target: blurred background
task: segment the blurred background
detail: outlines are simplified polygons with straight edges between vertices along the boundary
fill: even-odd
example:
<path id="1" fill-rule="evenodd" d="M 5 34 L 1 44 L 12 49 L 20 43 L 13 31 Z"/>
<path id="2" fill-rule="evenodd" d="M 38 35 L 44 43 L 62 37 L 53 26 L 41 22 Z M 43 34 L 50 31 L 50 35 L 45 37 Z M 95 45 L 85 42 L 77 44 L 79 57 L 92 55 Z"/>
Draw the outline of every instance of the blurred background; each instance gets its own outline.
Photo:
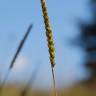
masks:
<path id="1" fill-rule="evenodd" d="M 49 58 L 49 55 L 47 45 L 45 30 L 43 21 L 42 12 L 40 1 L 41 0 L 15 0 L 17 1 L 9 0 L 1 0 L 0 3 L 0 80 L 1 88 L 2 90 L 2 85 L 10 64 L 16 51 L 18 46 L 24 35 L 27 29 L 30 24 L 33 24 L 33 27 L 15 63 L 14 66 L 10 72 L 6 81 L 6 84 L 4 85 L 3 94 L 2 96 L 13 96 L 13 94 L 17 96 L 24 96 L 26 95 L 21 95 L 19 94 L 23 92 L 22 89 L 27 88 L 29 93 L 30 94 L 25 96 L 52 96 L 52 86 L 53 88 L 51 69 Z M 96 79 L 92 79 L 96 76 L 95 68 L 96 70 L 96 60 L 95 56 L 96 44 L 96 5 L 95 0 L 46 0 L 46 2 L 48 9 L 49 16 L 51 23 L 51 25 L 53 32 L 54 39 L 56 51 L 56 60 L 55 73 L 56 85 L 58 92 L 58 96 L 92 96 L 96 96 L 96 92 L 92 89 L 96 89 L 95 84 Z M 93 32 L 92 34 L 90 33 Z"/>

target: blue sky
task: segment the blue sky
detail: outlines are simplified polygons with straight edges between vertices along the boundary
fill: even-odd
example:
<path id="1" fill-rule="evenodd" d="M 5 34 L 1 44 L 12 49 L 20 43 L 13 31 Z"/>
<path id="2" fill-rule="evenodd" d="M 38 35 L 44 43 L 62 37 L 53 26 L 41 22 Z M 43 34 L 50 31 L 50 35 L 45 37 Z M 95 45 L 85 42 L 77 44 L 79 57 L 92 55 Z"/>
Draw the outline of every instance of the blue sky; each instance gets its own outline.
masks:
<path id="1" fill-rule="evenodd" d="M 34 83 L 34 86 L 38 86 L 42 87 L 51 86 L 52 82 L 51 70 L 50 66 L 49 57 L 44 27 L 43 20 L 41 7 L 40 0 L 1 0 L 0 3 L 0 55 L 0 66 L 1 64 L 0 71 L 1 77 L 3 81 L 3 79 L 14 54 L 19 43 L 31 22 L 34 26 L 27 40 L 21 53 L 16 62 L 14 67 L 9 76 L 8 80 L 12 82 L 12 81 L 19 82 L 27 82 L 30 78 L 31 73 L 33 72 L 35 67 L 39 64 L 39 68 L 38 73 L 36 79 Z M 46 0 L 47 5 L 50 19 L 50 22 L 52 27 L 54 39 L 56 50 L 56 64 L 55 71 L 57 86 L 64 86 L 70 84 L 71 84 L 86 77 L 86 72 L 83 67 L 82 64 L 83 64 L 84 54 L 82 49 L 78 47 L 72 46 L 68 44 L 70 40 L 70 39 L 74 39 L 79 33 L 80 32 L 79 27 L 77 24 L 77 20 L 81 20 L 86 22 L 90 20 L 91 16 L 90 14 L 90 10 L 88 4 L 89 4 L 88 0 Z"/>

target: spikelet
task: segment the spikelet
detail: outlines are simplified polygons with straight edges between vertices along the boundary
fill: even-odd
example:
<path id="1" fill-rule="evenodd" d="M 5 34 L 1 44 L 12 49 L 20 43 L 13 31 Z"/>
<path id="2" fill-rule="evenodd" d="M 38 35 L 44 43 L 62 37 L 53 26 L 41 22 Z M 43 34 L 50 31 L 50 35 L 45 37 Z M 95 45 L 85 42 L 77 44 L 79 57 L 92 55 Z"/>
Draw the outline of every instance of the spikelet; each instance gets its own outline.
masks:
<path id="1" fill-rule="evenodd" d="M 55 51 L 53 39 L 52 32 L 50 25 L 49 20 L 47 9 L 45 2 L 45 0 L 41 0 L 42 9 L 44 21 L 45 25 L 46 33 L 48 44 L 49 51 L 50 57 L 51 66 L 54 67 L 55 63 Z"/>

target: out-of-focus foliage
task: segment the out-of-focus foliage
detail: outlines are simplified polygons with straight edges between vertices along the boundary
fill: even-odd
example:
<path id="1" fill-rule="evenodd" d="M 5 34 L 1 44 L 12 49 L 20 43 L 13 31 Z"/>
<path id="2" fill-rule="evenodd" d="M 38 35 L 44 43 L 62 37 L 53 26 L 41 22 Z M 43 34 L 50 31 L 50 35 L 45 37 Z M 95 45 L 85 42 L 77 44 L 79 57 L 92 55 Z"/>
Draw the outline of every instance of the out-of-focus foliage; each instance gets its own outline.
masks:
<path id="1" fill-rule="evenodd" d="M 96 88 L 96 87 L 93 87 L 96 85 L 92 86 L 88 84 L 84 84 L 80 83 L 81 84 L 77 84 L 67 89 L 63 88 L 65 89 L 61 88 L 63 89 L 58 89 L 58 96 L 96 96 L 96 90 L 95 92 Z M 23 89 L 23 87 L 17 86 L 11 85 L 13 86 L 7 86 L 4 88 L 2 96 L 22 96 L 21 93 Z M 50 91 L 50 92 L 46 90 L 40 89 L 42 90 L 38 89 L 31 89 L 31 88 L 27 91 L 27 95 L 25 96 L 55 96 L 51 94 L 53 94 L 51 90 Z"/>

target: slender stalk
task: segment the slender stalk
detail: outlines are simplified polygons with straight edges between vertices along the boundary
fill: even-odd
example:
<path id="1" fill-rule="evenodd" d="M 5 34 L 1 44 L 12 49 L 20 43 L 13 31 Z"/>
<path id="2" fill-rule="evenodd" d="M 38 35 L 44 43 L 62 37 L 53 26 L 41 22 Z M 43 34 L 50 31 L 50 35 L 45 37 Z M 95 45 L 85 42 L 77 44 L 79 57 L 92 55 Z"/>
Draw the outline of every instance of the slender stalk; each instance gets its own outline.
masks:
<path id="1" fill-rule="evenodd" d="M 30 86 L 34 84 L 34 82 L 36 79 L 36 77 L 38 73 L 40 67 L 40 63 L 39 65 L 36 65 L 35 68 L 32 73 L 31 76 L 30 80 L 28 81 L 25 87 L 21 93 L 21 96 L 27 96 L 27 93 L 30 88 Z"/>
<path id="2" fill-rule="evenodd" d="M 15 54 L 9 67 L 8 72 L 7 72 L 3 82 L 2 85 L 1 92 L 2 94 L 2 90 L 7 80 L 9 74 L 14 65 L 15 62 L 19 54 L 23 47 L 26 40 L 28 36 L 31 31 L 32 27 L 32 23 L 28 28 L 28 29 L 20 43 Z"/>
<path id="3" fill-rule="evenodd" d="M 55 59 L 55 49 L 53 39 L 52 31 L 50 25 L 48 14 L 47 8 L 46 5 L 45 0 L 41 0 L 42 11 L 45 25 L 46 32 L 46 36 L 47 38 L 49 51 L 50 57 L 51 66 L 52 70 L 53 81 L 54 91 L 54 96 L 58 96 L 56 94 L 56 89 L 55 78 L 54 73 Z"/>
<path id="4" fill-rule="evenodd" d="M 52 66 L 52 71 L 53 83 L 54 91 L 53 89 L 54 95 L 55 96 L 57 96 L 56 85 L 54 72 L 54 68 Z"/>

